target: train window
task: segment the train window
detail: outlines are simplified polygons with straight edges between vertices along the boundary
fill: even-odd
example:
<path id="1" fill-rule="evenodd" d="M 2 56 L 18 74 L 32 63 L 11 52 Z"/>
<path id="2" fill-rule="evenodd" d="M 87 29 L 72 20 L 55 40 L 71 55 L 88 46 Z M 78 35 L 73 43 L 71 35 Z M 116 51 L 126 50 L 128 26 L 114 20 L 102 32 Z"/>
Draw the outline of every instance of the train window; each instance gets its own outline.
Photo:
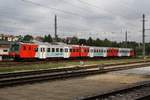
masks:
<path id="1" fill-rule="evenodd" d="M 35 48 L 35 52 L 38 52 L 38 48 Z"/>
<path id="2" fill-rule="evenodd" d="M 75 49 L 75 52 L 77 52 L 77 49 Z"/>
<path id="3" fill-rule="evenodd" d="M 45 48 L 43 48 L 43 52 L 45 52 Z"/>
<path id="4" fill-rule="evenodd" d="M 26 50 L 26 46 L 23 46 L 23 50 Z"/>
<path id="5" fill-rule="evenodd" d="M 18 44 L 15 44 L 11 45 L 11 46 L 10 50 L 13 51 L 18 51 L 19 49 L 19 45 Z"/>
<path id="6" fill-rule="evenodd" d="M 91 49 L 90 52 L 93 52 L 93 49 Z"/>
<path id="7" fill-rule="evenodd" d="M 72 49 L 72 52 L 75 52 L 75 49 Z"/>
<path id="8" fill-rule="evenodd" d="M 75 52 L 78 52 L 78 49 L 75 49 Z"/>
<path id="9" fill-rule="evenodd" d="M 4 49 L 3 52 L 8 52 L 8 50 Z"/>
<path id="10" fill-rule="evenodd" d="M 63 49 L 61 47 L 60 52 L 63 52 Z"/>
<path id="11" fill-rule="evenodd" d="M 72 52 L 72 49 L 70 49 L 70 52 Z"/>
<path id="12" fill-rule="evenodd" d="M 89 49 L 87 49 L 87 52 L 89 52 Z"/>
<path id="13" fill-rule="evenodd" d="M 59 52 L 59 48 L 56 48 L 56 52 Z"/>
<path id="14" fill-rule="evenodd" d="M 52 48 L 52 52 L 55 52 L 55 48 Z"/>
<path id="15" fill-rule="evenodd" d="M 43 49 L 41 47 L 41 52 L 43 52 Z"/>
<path id="16" fill-rule="evenodd" d="M 31 50 L 31 47 L 29 45 L 29 50 Z"/>
<path id="17" fill-rule="evenodd" d="M 77 49 L 75 49 L 74 52 L 77 52 Z"/>
<path id="18" fill-rule="evenodd" d="M 47 52 L 50 52 L 50 48 L 47 48 Z"/>
<path id="19" fill-rule="evenodd" d="M 65 52 L 68 52 L 68 49 L 66 47 Z"/>

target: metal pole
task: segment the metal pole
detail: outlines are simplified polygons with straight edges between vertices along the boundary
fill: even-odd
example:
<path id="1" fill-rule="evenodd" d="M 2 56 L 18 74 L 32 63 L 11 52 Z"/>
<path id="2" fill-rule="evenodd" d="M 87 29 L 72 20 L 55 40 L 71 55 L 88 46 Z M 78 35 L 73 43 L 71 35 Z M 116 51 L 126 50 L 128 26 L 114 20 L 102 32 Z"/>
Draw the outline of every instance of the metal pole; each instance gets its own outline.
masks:
<path id="1" fill-rule="evenodd" d="M 57 43 L 57 16 L 55 14 L 55 26 L 54 24 L 55 30 L 55 40 Z"/>
<path id="2" fill-rule="evenodd" d="M 145 57 L 145 14 L 143 14 L 143 21 L 142 19 L 143 25 L 142 30 L 143 36 L 142 34 L 143 42 L 143 57 Z"/>
<path id="3" fill-rule="evenodd" d="M 126 30 L 125 35 L 125 46 L 127 49 L 127 40 L 128 42 L 127 38 L 127 34 L 128 32 Z"/>

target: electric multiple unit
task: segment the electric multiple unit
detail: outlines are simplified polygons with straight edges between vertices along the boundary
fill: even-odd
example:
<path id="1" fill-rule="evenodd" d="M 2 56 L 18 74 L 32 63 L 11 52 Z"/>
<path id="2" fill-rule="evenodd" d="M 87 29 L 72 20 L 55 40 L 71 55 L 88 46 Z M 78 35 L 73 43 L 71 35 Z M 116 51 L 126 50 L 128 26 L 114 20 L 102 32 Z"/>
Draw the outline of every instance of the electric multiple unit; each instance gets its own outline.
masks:
<path id="1" fill-rule="evenodd" d="M 78 57 L 82 58 L 87 57 L 91 58 L 98 57 L 131 57 L 135 56 L 135 53 L 133 49 L 128 48 L 124 48 L 106 47 L 97 47 L 91 46 L 73 45 L 68 45 L 64 44 L 60 45 L 55 45 L 43 43 L 15 43 L 17 44 L 13 44 L 10 49 L 9 55 L 14 57 L 16 58 L 27 59 L 31 58 L 29 59 L 35 58 L 40 59 L 57 58 L 68 58 L 66 59 L 73 58 L 78 58 Z"/>

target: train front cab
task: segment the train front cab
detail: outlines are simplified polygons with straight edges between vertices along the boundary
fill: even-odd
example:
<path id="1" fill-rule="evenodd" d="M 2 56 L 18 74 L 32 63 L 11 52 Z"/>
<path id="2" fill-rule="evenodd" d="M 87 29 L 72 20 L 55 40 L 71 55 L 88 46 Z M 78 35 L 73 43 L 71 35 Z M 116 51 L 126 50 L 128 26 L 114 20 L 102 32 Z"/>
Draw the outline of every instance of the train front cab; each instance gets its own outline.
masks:
<path id="1" fill-rule="evenodd" d="M 12 44 L 10 48 L 9 55 L 10 56 L 14 58 L 19 58 L 19 53 L 20 47 L 19 43 L 14 43 L 16 44 Z"/>
<path id="2" fill-rule="evenodd" d="M 14 57 L 16 60 L 19 59 L 34 59 L 35 58 L 35 54 L 36 54 L 35 50 L 37 47 L 37 45 L 33 43 L 15 43 L 17 44 L 13 44 L 10 49 L 9 55 Z"/>

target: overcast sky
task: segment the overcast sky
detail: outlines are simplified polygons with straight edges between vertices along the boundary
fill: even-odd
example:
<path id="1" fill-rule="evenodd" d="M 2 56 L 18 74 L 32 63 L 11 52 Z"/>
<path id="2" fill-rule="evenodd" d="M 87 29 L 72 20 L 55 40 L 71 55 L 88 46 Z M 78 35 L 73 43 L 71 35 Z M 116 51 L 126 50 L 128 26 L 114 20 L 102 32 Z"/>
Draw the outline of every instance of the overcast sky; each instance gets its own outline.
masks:
<path id="1" fill-rule="evenodd" d="M 87 38 L 89 37 L 102 39 L 107 38 L 113 40 L 122 41 L 125 37 L 125 31 L 127 30 L 129 31 L 128 35 L 128 39 L 134 41 L 142 41 L 141 35 L 142 36 L 141 29 L 142 31 L 142 14 L 145 13 L 147 19 L 146 28 L 150 28 L 150 0 L 0 0 L 0 32 L 3 33 L 19 35 L 18 34 L 24 35 L 27 34 L 38 35 L 49 34 L 54 35 L 54 15 L 56 14 L 58 17 L 58 35 L 61 37 L 72 36 L 76 36 L 82 38 Z M 150 31 L 146 31 L 146 41 L 149 42 L 150 38 Z"/>

